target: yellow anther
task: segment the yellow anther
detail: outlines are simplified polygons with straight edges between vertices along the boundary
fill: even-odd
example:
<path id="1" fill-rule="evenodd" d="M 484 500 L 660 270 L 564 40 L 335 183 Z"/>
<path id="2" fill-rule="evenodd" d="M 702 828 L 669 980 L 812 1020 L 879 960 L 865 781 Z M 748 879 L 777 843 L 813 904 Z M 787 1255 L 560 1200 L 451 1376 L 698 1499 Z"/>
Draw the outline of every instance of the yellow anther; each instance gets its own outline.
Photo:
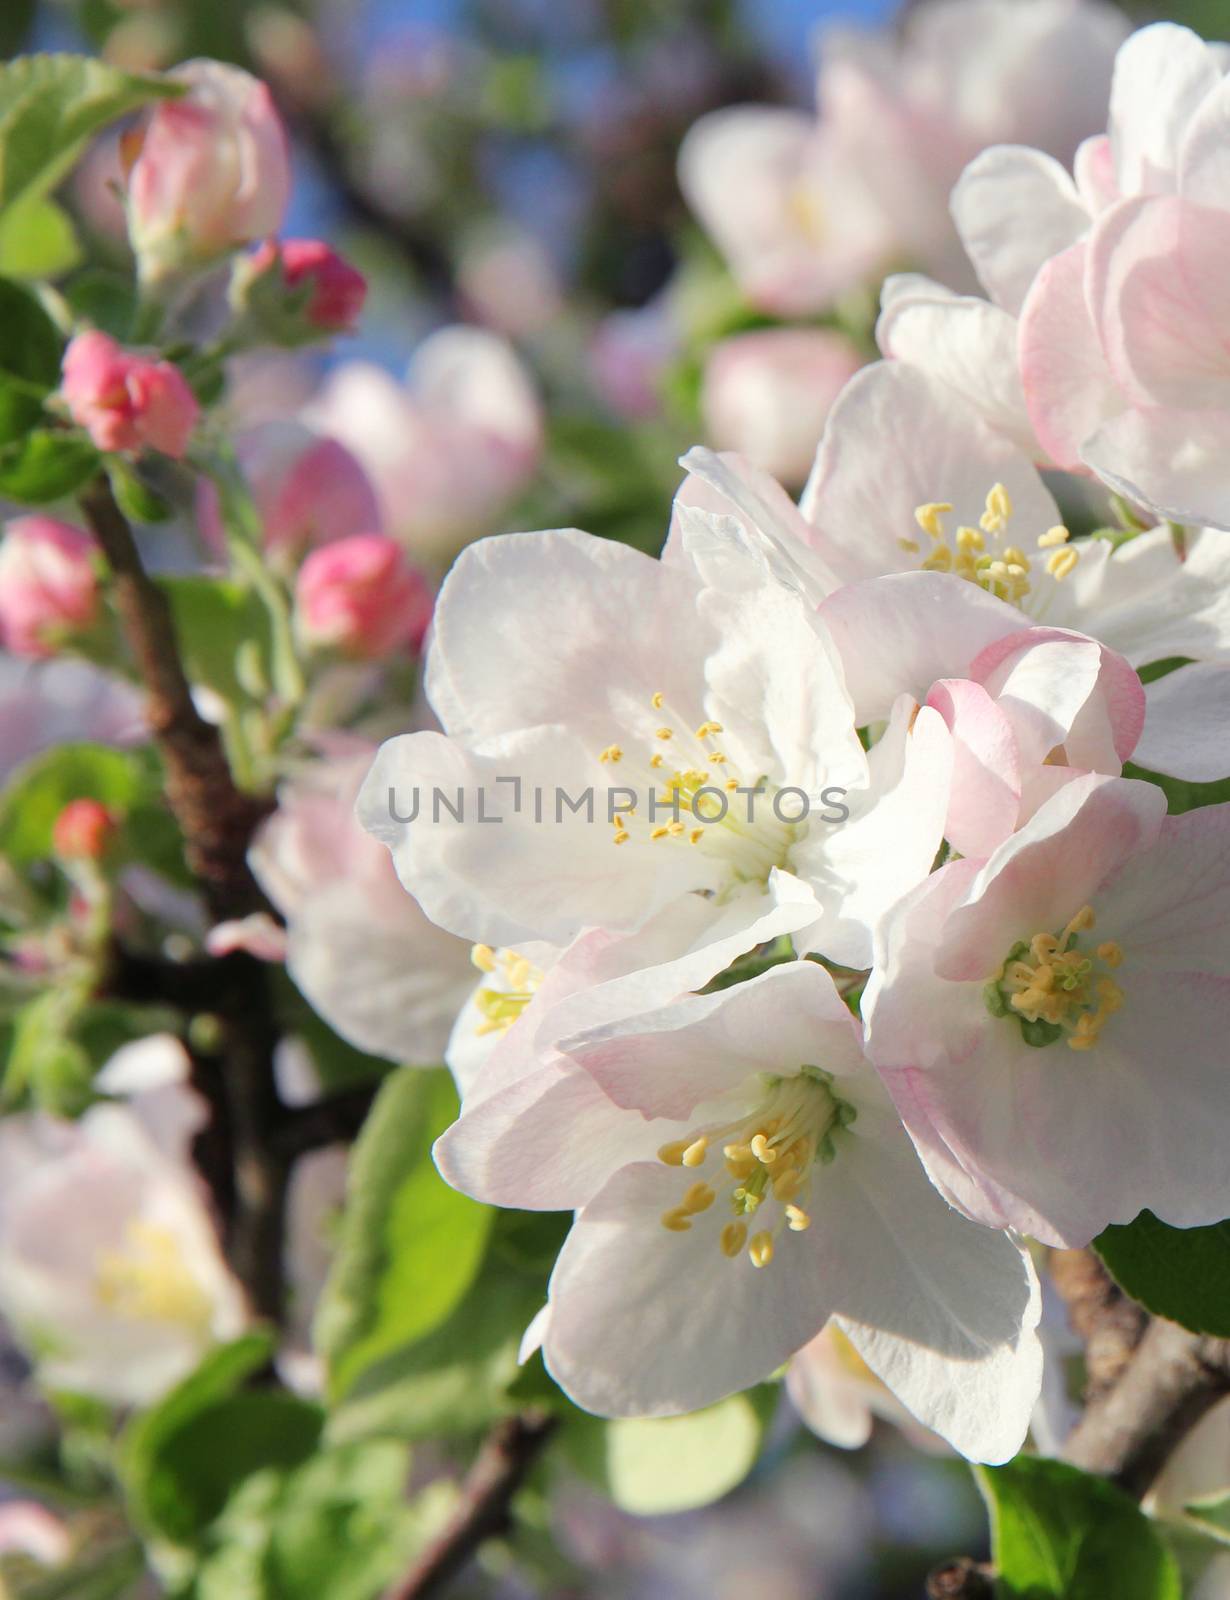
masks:
<path id="1" fill-rule="evenodd" d="M 715 721 L 706 721 L 697 728 L 695 735 L 698 739 L 704 739 L 724 731 L 723 725 Z"/>
<path id="2" fill-rule="evenodd" d="M 721 765 L 726 763 L 728 758 L 723 752 L 714 752 L 709 755 L 710 762 L 715 765 Z"/>
<path id="3" fill-rule="evenodd" d="M 652 756 L 650 763 L 651 767 L 656 769 L 662 767 L 664 763 L 664 758 L 659 752 Z"/>
<path id="4" fill-rule="evenodd" d="M 724 781 L 723 787 L 731 793 L 739 788 L 738 779 L 733 777 Z"/>
<path id="5" fill-rule="evenodd" d="M 689 842 L 693 845 L 699 844 L 704 835 L 704 827 L 697 827 L 690 831 L 689 836 Z"/>
<path id="6" fill-rule="evenodd" d="M 977 529 L 965 525 L 957 529 L 956 543 L 959 550 L 984 552 L 986 547 L 983 534 Z"/>
<path id="7" fill-rule="evenodd" d="M 662 726 L 657 729 L 655 735 L 657 739 L 664 741 L 669 741 L 673 736 L 673 730 L 668 726 Z"/>
<path id="8" fill-rule="evenodd" d="M 1122 962 L 1124 957 L 1122 948 L 1117 941 L 1107 941 L 1098 945 L 1096 951 L 1097 956 L 1110 967 L 1117 968 Z"/>
<path id="9" fill-rule="evenodd" d="M 669 829 L 663 825 L 653 829 L 650 834 L 650 838 L 655 841 L 668 836 Z"/>
<path id="10" fill-rule="evenodd" d="M 1075 548 L 1066 547 L 1052 552 L 1045 564 L 1046 570 L 1050 575 L 1058 580 L 1063 580 L 1073 571 L 1079 561 L 1079 553 Z"/>
<path id="11" fill-rule="evenodd" d="M 670 1232 L 682 1232 L 689 1231 L 692 1224 L 687 1212 L 681 1208 L 677 1207 L 664 1212 L 660 1219 L 662 1226 Z"/>
<path id="12" fill-rule="evenodd" d="M 1062 945 L 1074 934 L 1087 931 L 1095 926 L 1096 918 L 1093 908 L 1086 904 L 1070 919 L 1059 939 L 1059 944 Z"/>
<path id="13" fill-rule="evenodd" d="M 1037 546 L 1041 549 L 1049 549 L 1066 544 L 1070 537 L 1070 531 L 1065 525 L 1055 525 L 1037 539 Z"/>
<path id="14" fill-rule="evenodd" d="M 666 1165 L 675 1166 L 682 1166 L 685 1151 L 691 1148 L 691 1140 L 679 1140 L 664 1144 L 659 1148 L 657 1153 L 658 1159 Z"/>
<path id="15" fill-rule="evenodd" d="M 922 504 L 915 508 L 914 515 L 919 527 L 933 539 L 940 539 L 943 535 L 943 528 L 940 517 L 953 511 L 953 504 L 944 502 Z"/>
<path id="16" fill-rule="evenodd" d="M 704 1162 L 708 1147 L 708 1140 L 704 1135 L 687 1144 L 682 1153 L 681 1160 L 682 1165 L 692 1168 L 699 1166 Z"/>
<path id="17" fill-rule="evenodd" d="M 757 1161 L 768 1166 L 777 1160 L 777 1152 L 769 1142 L 763 1133 L 759 1133 L 751 1139 L 750 1148 Z"/>
<path id="18" fill-rule="evenodd" d="M 898 538 L 898 546 L 905 552 L 915 554 L 920 553 L 921 547 L 917 541 L 909 538 Z"/>
<path id="19" fill-rule="evenodd" d="M 722 1252 L 729 1258 L 737 1257 L 741 1252 L 747 1237 L 747 1226 L 741 1222 L 732 1222 L 724 1227 L 720 1236 Z"/>
<path id="20" fill-rule="evenodd" d="M 980 523 L 985 532 L 995 533 L 1002 531 L 1013 515 L 1013 507 L 1007 491 L 1002 483 L 996 483 L 986 497 L 984 513 L 980 519 Z"/>
<path id="21" fill-rule="evenodd" d="M 623 753 L 622 748 L 617 744 L 611 744 L 602 751 L 599 758 L 602 763 L 617 763 L 622 759 Z"/>
<path id="22" fill-rule="evenodd" d="M 494 950 L 487 944 L 474 944 L 471 953 L 471 962 L 478 970 L 489 974 L 495 971 L 496 964 L 496 958 Z"/>
<path id="23" fill-rule="evenodd" d="M 787 1223 L 791 1231 L 798 1232 L 805 1231 L 810 1225 L 811 1219 L 808 1213 L 796 1205 L 788 1204 L 785 1208 Z"/>
<path id="24" fill-rule="evenodd" d="M 699 1182 L 692 1185 L 686 1192 L 683 1198 L 682 1207 L 686 1212 L 692 1215 L 698 1214 L 706 1210 L 713 1204 L 716 1197 L 715 1192 L 707 1183 Z"/>
<path id="25" fill-rule="evenodd" d="M 946 572 L 952 570 L 953 560 L 952 551 L 945 545 L 938 545 L 921 565 L 922 570 L 929 571 Z"/>
<path id="26" fill-rule="evenodd" d="M 613 835 L 613 844 L 620 845 L 628 841 L 629 835 L 626 830 L 621 829 Z"/>
<path id="27" fill-rule="evenodd" d="M 667 827 L 667 831 L 671 836 L 676 837 L 680 836 L 686 831 L 685 826 L 682 822 L 676 821 L 672 821 Z"/>
<path id="28" fill-rule="evenodd" d="M 772 1235 L 766 1231 L 761 1231 L 752 1237 L 749 1247 L 749 1255 L 753 1265 L 758 1268 L 762 1268 L 766 1266 L 772 1261 L 774 1252 Z"/>
<path id="29" fill-rule="evenodd" d="M 1001 556 L 1005 562 L 1020 568 L 1025 572 L 1030 571 L 1030 563 L 1026 555 L 1017 546 L 1006 546 Z"/>
<path id="30" fill-rule="evenodd" d="M 659 690 L 652 695 L 651 702 L 653 709 L 661 709 L 664 702 L 664 696 L 663 692 Z"/>

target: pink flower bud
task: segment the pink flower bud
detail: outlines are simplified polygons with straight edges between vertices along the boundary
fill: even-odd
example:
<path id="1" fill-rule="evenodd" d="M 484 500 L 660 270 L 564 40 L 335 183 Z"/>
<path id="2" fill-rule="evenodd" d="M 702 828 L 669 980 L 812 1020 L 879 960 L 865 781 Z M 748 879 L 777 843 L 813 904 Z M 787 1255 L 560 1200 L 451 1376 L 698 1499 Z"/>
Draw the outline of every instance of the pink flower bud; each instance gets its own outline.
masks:
<path id="1" fill-rule="evenodd" d="M 704 372 L 701 405 L 709 440 L 716 448 L 737 451 L 793 488 L 802 485 L 810 471 L 829 410 L 841 389 L 862 364 L 862 356 L 845 336 L 825 329 L 777 328 L 735 335 L 713 347 Z"/>
<path id="2" fill-rule="evenodd" d="M 279 230 L 289 201 L 291 179 L 286 135 L 267 86 L 240 69 L 213 61 L 192 60 L 176 68 L 167 77 L 189 87 L 183 98 L 159 102 L 129 145 L 128 228 L 143 280 L 151 283 L 181 268 L 205 264 Z"/>
<path id="3" fill-rule="evenodd" d="M 427 580 L 409 561 L 398 542 L 378 534 L 362 534 L 330 543 L 311 553 L 303 563 L 296 585 L 296 618 L 300 636 L 308 646 L 329 647 L 354 657 L 375 659 L 402 649 L 418 651 L 432 616 L 433 596 Z"/>
<path id="4" fill-rule="evenodd" d="M 183 457 L 201 409 L 183 375 L 171 363 L 134 354 L 100 331 L 92 330 L 76 335 L 65 352 L 61 392 L 74 421 L 86 430 L 99 449 L 110 451 L 138 451 L 147 445 L 175 458 Z"/>
<path id="5" fill-rule="evenodd" d="M 116 820 L 112 813 L 96 799 L 80 798 L 65 804 L 53 824 L 52 843 L 56 856 L 63 860 L 100 860 L 116 830 Z"/>
<path id="6" fill-rule="evenodd" d="M 310 285 L 310 293 L 302 314 L 311 327 L 325 332 L 340 333 L 354 332 L 366 298 L 367 286 L 365 277 L 322 240 L 290 239 L 277 242 L 267 241 L 252 258 L 251 271 L 262 274 L 280 262 L 282 280 L 287 289 L 295 289 L 304 284 Z"/>
<path id="7" fill-rule="evenodd" d="M 94 563 L 96 547 L 92 539 L 80 529 L 42 515 L 32 515 L 9 522 L 0 549 L 0 642 L 12 654 L 37 657 L 53 655 L 64 636 L 91 625 L 98 611 L 99 589 Z"/>

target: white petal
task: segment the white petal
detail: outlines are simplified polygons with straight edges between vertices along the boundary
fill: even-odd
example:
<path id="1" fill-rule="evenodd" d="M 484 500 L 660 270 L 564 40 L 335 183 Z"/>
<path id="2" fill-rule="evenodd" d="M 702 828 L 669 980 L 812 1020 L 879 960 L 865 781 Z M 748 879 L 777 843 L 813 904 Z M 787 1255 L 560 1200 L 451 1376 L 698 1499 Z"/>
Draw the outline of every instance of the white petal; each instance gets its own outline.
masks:
<path id="1" fill-rule="evenodd" d="M 1137 763 L 1147 769 L 1191 782 L 1212 782 L 1230 776 L 1230 666 L 1223 664 L 1191 663 L 1148 685 L 1145 691 L 1148 710 L 1144 730 L 1134 756 Z"/>
<path id="2" fill-rule="evenodd" d="M 992 300 L 1010 314 L 1019 311 L 1035 275 L 1045 261 L 1078 241 L 1089 227 L 1090 217 L 1069 175 L 1059 163 L 1042 152 L 1017 146 L 999 146 L 983 151 L 965 170 L 951 195 L 952 214 L 980 280 Z"/>

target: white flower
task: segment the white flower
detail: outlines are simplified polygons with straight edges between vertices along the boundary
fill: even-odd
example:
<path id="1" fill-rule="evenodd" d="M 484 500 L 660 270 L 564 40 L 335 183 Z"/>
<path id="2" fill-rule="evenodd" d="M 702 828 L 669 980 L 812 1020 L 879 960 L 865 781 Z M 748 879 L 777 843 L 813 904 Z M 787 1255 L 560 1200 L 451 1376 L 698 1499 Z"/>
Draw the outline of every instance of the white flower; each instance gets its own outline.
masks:
<path id="1" fill-rule="evenodd" d="M 969 1456 L 1000 1461 L 1019 1448 L 1040 1381 L 1037 1285 L 1025 1256 L 1006 1236 L 965 1222 L 932 1188 L 878 1080 L 861 1055 L 857 1026 L 823 968 L 802 960 L 774 968 L 760 978 L 592 1030 L 565 1045 L 577 1077 L 594 1081 L 606 1099 L 583 1124 L 531 1104 L 503 1135 L 507 1191 L 522 1174 L 522 1206 L 574 1204 L 578 1214 L 551 1278 L 542 1349 L 551 1374 L 579 1405 L 605 1415 L 667 1415 L 694 1409 L 767 1377 L 834 1316 L 868 1365 L 915 1416 Z M 486 1134 L 465 1117 L 440 1145 L 448 1161 L 469 1141 L 477 1171 Z"/>
<path id="2" fill-rule="evenodd" d="M 885 917 L 864 1005 L 870 1051 L 934 1180 L 955 1204 L 992 1226 L 1013 1226 L 1051 1244 L 1082 1246 L 1109 1224 L 1129 1222 L 1145 1206 L 1176 1227 L 1212 1223 L 1225 1212 L 1225 1147 L 1230 1114 L 1224 1059 L 1224 1026 L 1230 995 L 1230 807 L 1216 806 L 1166 818 L 1163 793 L 1152 784 L 1090 776 L 1067 784 L 985 862 L 963 860 L 943 867 Z"/>
<path id="3" fill-rule="evenodd" d="M 131 1106 L 98 1103 L 73 1124 L 38 1114 L 13 1115 L 0 1124 L 0 1308 L 34 1356 L 44 1384 L 120 1404 L 147 1405 L 192 1370 L 213 1344 L 236 1337 L 248 1320 L 242 1293 L 223 1261 L 198 1181 L 187 1162 L 187 1142 L 206 1117 L 203 1102 L 175 1079 L 184 1066 L 182 1047 L 163 1039 L 148 1040 L 103 1071 L 99 1087 L 139 1089 Z"/>
<path id="4" fill-rule="evenodd" d="M 946 806 L 948 743 L 938 715 L 903 703 L 869 755 L 859 741 L 835 653 L 804 603 L 748 564 L 742 593 L 702 587 L 691 573 L 573 530 L 484 541 L 461 556 L 440 594 L 428 667 L 428 694 L 449 736 L 412 734 L 383 745 L 359 798 L 363 824 L 392 848 L 402 880 L 438 924 L 493 946 L 538 939 L 565 945 L 587 926 L 631 932 L 684 895 L 705 895 L 714 937 L 757 922 L 775 898 L 783 918 L 773 932 L 798 932 L 800 945 L 854 965 L 866 964 L 872 925 L 882 909 L 929 870 Z M 811 912 L 785 880 L 806 886 Z"/>

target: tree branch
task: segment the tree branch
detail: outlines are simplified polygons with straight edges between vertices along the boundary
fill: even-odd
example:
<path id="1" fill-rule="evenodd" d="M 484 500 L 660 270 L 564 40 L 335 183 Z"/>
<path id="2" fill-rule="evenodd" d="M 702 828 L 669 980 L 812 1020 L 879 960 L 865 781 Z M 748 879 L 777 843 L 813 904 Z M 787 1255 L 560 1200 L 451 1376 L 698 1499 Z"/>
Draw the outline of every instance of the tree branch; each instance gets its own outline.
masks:
<path id="1" fill-rule="evenodd" d="M 928 1600 L 990 1600 L 994 1592 L 994 1568 L 986 1563 L 977 1562 L 967 1557 L 960 1557 L 952 1560 L 935 1569 L 928 1575 L 925 1592 Z"/>
<path id="2" fill-rule="evenodd" d="M 277 1144 L 285 1159 L 291 1162 L 308 1153 L 334 1144 L 353 1142 L 363 1125 L 376 1094 L 379 1082 L 371 1082 L 332 1094 L 302 1106 L 284 1107 L 277 1135 Z"/>
<path id="3" fill-rule="evenodd" d="M 1117 1382 L 1144 1334 L 1149 1319 L 1147 1313 L 1118 1287 L 1093 1249 L 1052 1250 L 1048 1261 L 1053 1285 L 1067 1304 L 1069 1324 L 1085 1345 L 1086 1383 L 1083 1397 L 1088 1405 Z"/>
<path id="4" fill-rule="evenodd" d="M 268 801 L 241 793 L 234 782 L 218 731 L 197 713 L 181 660 L 168 600 L 145 570 L 130 527 L 116 503 L 108 480 L 101 473 L 81 495 L 81 506 L 110 566 L 115 608 L 146 692 L 147 717 L 165 768 L 167 801 L 183 835 L 188 864 L 199 882 L 209 914 L 216 921 L 241 917 L 265 904 L 245 859 L 254 826 L 268 811 Z M 278 1320 L 283 1308 L 282 1254 L 288 1163 L 275 1146 L 275 1133 L 282 1109 L 274 1080 L 273 1057 L 278 1038 L 267 971 L 250 956 L 238 953 L 212 964 L 210 1010 L 222 1025 L 219 1058 L 226 1111 L 225 1124 L 233 1173 L 233 1205 L 226 1237 L 227 1255 L 257 1314 Z"/>
<path id="5" fill-rule="evenodd" d="M 450 1521 L 419 1555 L 407 1575 L 387 1593 L 386 1600 L 428 1600 L 443 1593 L 448 1583 L 464 1569 L 484 1541 L 507 1532 L 511 1503 L 556 1426 L 553 1418 L 543 1411 L 529 1410 L 499 1422 L 489 1435 L 462 1486 L 462 1499 Z"/>
<path id="6" fill-rule="evenodd" d="M 1092 1401 L 1070 1436 L 1064 1451 L 1068 1460 L 1086 1470 L 1107 1475 L 1132 1494 L 1142 1497 L 1180 1441 L 1217 1401 L 1230 1392 L 1230 1342 L 1195 1334 L 1162 1319 L 1154 1318 L 1117 1381 Z"/>

